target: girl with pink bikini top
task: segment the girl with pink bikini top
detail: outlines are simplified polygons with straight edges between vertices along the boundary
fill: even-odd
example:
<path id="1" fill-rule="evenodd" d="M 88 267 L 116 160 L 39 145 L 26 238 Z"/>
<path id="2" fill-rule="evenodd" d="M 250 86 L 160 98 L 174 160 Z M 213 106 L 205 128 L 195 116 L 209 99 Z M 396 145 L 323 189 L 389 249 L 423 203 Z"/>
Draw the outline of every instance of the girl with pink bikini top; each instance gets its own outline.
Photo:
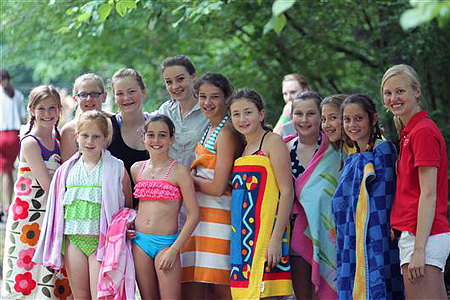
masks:
<path id="1" fill-rule="evenodd" d="M 199 216 L 197 201 L 193 181 L 187 169 L 169 156 L 169 150 L 174 140 L 174 126 L 169 117 L 162 115 L 154 115 L 148 119 L 144 127 L 143 142 L 152 159 L 135 163 L 131 168 L 132 177 L 135 183 L 134 196 L 139 199 L 137 216 L 135 222 L 135 230 L 129 229 L 127 233 L 128 238 L 133 239 L 133 255 L 136 272 L 136 278 L 142 299 L 181 299 L 181 273 L 179 252 L 198 224 Z M 182 229 L 178 233 L 178 219 L 182 202 L 183 201 L 187 210 L 187 219 Z"/>
<path id="2" fill-rule="evenodd" d="M 179 187 L 169 182 L 168 180 L 170 172 L 177 161 L 174 160 L 172 161 L 166 171 L 162 180 L 142 180 L 142 173 L 148 166 L 151 161 L 147 160 L 143 165 L 139 173 L 138 179 L 135 188 L 134 194 L 135 198 L 142 200 L 161 199 L 171 199 L 178 200 L 182 201 L 181 191 Z"/>

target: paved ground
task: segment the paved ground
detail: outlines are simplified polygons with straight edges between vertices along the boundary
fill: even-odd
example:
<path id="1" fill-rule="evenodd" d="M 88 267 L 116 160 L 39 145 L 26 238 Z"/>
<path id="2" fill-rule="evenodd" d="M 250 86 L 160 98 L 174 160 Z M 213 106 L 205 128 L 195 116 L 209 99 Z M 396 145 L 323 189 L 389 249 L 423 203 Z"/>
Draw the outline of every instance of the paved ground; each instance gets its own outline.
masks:
<path id="1" fill-rule="evenodd" d="M 0 224 L 0 285 L 1 287 L 2 279 L 2 273 L 4 246 L 5 234 L 6 218 L 4 218 Z M 286 298 L 284 299 L 287 300 L 295 300 L 295 298 L 293 295 L 292 297 Z M 447 298 L 450 300 L 450 289 L 448 292 L 449 297 Z M 1 294 L 1 288 L 0 291 L 0 299 L 2 299 Z M 140 299 L 139 294 L 137 298 L 138 299 Z"/>
<path id="2" fill-rule="evenodd" d="M 6 218 L 4 218 L 4 221 L 0 222 L 0 288 L 2 283 L 2 275 L 3 259 L 5 234 Z M 0 299 L 2 299 L 1 294 L 1 288 L 0 289 Z"/>

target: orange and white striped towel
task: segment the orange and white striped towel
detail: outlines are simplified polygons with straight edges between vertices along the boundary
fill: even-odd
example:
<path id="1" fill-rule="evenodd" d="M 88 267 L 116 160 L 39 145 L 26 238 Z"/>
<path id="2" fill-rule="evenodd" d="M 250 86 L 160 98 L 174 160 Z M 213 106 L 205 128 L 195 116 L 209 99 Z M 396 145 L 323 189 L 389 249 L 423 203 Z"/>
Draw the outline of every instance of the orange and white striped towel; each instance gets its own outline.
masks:
<path id="1" fill-rule="evenodd" d="M 207 195 L 200 192 L 196 192 L 200 213 L 200 222 L 190 238 L 183 248 L 181 254 L 182 276 L 182 282 L 197 282 L 228 285 L 230 284 L 230 270 L 231 266 L 230 253 L 231 217 L 230 209 L 231 205 L 231 197 L 229 192 L 222 196 L 218 197 Z M 214 175 L 217 156 L 198 143 L 196 150 L 196 159 L 191 166 L 197 169 L 197 175 L 207 179 L 213 179 Z"/>

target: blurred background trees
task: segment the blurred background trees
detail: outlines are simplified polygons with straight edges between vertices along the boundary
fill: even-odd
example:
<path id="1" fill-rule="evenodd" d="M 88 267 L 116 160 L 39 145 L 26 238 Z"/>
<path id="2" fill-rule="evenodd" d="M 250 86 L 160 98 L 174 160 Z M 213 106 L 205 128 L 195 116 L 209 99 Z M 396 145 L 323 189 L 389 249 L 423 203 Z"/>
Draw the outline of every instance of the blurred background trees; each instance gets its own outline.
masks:
<path id="1" fill-rule="evenodd" d="M 282 109 L 281 81 L 284 74 L 298 72 L 307 77 L 314 88 L 323 96 L 333 93 L 368 93 L 381 104 L 379 85 L 383 72 L 390 66 L 397 63 L 406 63 L 415 67 L 421 77 L 426 107 L 442 127 L 448 129 L 450 39 L 448 17 L 449 1 L 415 2 L 411 6 L 408 1 L 382 2 L 369 1 L 365 2 L 278 0 L 274 1 L 200 0 L 174 2 L 114 0 L 98 1 L 52 1 L 43 2 L 1 1 L 2 40 L 0 45 L 2 67 L 8 68 L 15 77 L 14 82 L 26 92 L 34 85 L 49 82 L 69 88 L 76 77 L 84 72 L 96 72 L 108 79 L 119 67 L 135 67 L 145 76 L 149 97 L 146 108 L 151 110 L 167 98 L 161 77 L 159 67 L 165 57 L 181 53 L 189 56 L 197 66 L 199 75 L 207 71 L 217 71 L 226 74 L 236 87 L 248 86 L 257 89 L 264 97 L 269 111 L 268 119 L 273 122 Z M 392 128 L 389 116 L 383 114 L 384 125 L 390 135 Z M 405 28 L 412 27 L 405 30 L 400 26 L 400 18 Z"/>

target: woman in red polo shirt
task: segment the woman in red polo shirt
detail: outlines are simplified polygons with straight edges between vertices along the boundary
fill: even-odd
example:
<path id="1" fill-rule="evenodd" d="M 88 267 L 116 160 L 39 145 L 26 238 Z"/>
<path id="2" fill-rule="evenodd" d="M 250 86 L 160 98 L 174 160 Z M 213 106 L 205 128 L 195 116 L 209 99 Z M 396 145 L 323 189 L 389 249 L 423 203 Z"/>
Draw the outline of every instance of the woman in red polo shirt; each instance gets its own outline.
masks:
<path id="1" fill-rule="evenodd" d="M 400 257 L 407 299 L 447 299 L 443 274 L 447 257 L 450 251 L 450 233 L 447 215 L 448 171 L 446 147 L 442 134 L 435 123 L 429 118 L 427 112 L 420 109 L 419 101 L 421 94 L 421 88 L 418 76 L 414 69 L 406 65 L 395 65 L 386 71 L 382 79 L 381 88 L 385 106 L 393 113 L 399 124 L 402 124 L 400 150 L 400 154 L 397 166 L 397 185 L 396 196 L 391 215 L 391 227 L 396 232 L 401 233 L 399 241 Z"/>

